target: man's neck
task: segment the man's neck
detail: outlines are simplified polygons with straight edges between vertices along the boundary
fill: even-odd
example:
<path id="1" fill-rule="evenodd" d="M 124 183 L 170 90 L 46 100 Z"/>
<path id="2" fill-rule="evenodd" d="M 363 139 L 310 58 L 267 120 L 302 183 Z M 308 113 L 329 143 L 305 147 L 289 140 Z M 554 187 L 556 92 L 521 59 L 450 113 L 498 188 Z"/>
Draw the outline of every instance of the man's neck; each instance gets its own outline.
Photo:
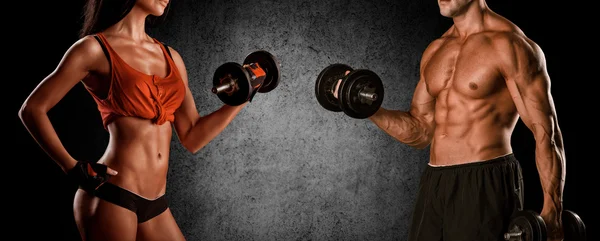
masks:
<path id="1" fill-rule="evenodd" d="M 484 22 L 486 16 L 488 12 L 488 7 L 485 3 L 481 3 L 477 0 L 471 3 L 463 12 L 456 16 L 452 18 L 454 23 L 454 30 L 455 34 L 460 38 L 465 38 L 475 33 L 482 32 L 485 28 Z"/>

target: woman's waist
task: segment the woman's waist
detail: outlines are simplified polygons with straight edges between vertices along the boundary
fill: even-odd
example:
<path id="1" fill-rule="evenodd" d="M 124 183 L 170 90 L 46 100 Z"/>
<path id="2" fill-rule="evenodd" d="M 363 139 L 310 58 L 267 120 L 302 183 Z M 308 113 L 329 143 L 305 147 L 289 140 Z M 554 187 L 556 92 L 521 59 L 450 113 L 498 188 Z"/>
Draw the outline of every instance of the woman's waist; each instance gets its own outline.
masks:
<path id="1" fill-rule="evenodd" d="M 168 155 L 162 157 L 140 154 L 133 151 L 128 153 L 113 153 L 113 155 L 106 155 L 97 162 L 107 165 L 110 168 L 118 172 L 118 174 L 110 178 L 108 182 L 150 199 L 158 195 L 164 194 L 165 187 L 168 168 Z"/>

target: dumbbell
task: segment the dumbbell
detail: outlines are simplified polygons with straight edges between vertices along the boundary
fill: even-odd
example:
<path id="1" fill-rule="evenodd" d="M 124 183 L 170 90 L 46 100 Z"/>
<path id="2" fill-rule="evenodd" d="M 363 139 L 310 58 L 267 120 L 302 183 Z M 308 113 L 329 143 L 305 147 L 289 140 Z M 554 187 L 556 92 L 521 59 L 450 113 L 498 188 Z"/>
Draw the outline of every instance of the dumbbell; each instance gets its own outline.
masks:
<path id="1" fill-rule="evenodd" d="M 273 55 L 268 52 L 263 50 L 258 50 L 247 55 L 242 64 L 234 62 L 228 62 L 221 65 L 216 69 L 213 78 L 213 85 L 212 92 L 217 95 L 220 100 L 226 104 L 232 106 L 240 105 L 246 102 L 255 92 L 266 93 L 274 89 L 278 86 L 280 78 L 280 65 L 278 60 Z"/>
<path id="2" fill-rule="evenodd" d="M 547 229 L 544 221 L 540 215 L 530 210 L 519 210 L 512 218 L 509 224 L 509 228 L 508 232 L 504 234 L 504 239 L 508 241 L 547 241 Z M 569 210 L 564 210 L 562 213 L 562 223 L 564 235 L 564 241 L 587 241 L 585 225 L 580 217 L 575 213 Z"/>
<path id="3" fill-rule="evenodd" d="M 382 82 L 378 75 L 371 70 L 363 69 L 354 69 L 348 65 L 336 63 L 328 66 L 319 73 L 315 86 L 315 93 L 319 104 L 327 110 L 335 112 L 343 112 L 350 117 L 358 119 L 362 119 L 370 117 L 378 110 L 382 103 L 384 96 L 384 90 Z M 337 98 L 333 95 L 336 90 L 337 84 L 341 79 L 341 83 L 337 89 Z"/>

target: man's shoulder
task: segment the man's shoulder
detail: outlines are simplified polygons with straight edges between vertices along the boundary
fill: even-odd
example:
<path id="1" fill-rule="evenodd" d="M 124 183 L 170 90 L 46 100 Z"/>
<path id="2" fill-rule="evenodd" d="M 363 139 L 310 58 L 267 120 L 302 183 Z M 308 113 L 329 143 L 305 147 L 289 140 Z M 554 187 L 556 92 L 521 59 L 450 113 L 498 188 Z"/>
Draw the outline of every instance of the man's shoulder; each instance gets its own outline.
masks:
<path id="1" fill-rule="evenodd" d="M 492 14 L 489 19 L 487 25 L 488 25 L 486 30 L 481 33 L 490 40 L 492 44 L 497 44 L 502 45 L 507 44 L 530 45 L 535 45 L 535 42 L 528 38 L 524 31 L 518 26 L 514 23 L 508 19 L 500 15 L 496 14 Z"/>
<path id="2" fill-rule="evenodd" d="M 486 48 L 494 52 L 495 55 L 502 59 L 508 60 L 506 62 L 511 64 L 512 60 L 518 59 L 525 62 L 532 63 L 538 63 L 544 59 L 543 51 L 539 45 L 528 37 L 521 31 L 493 31 L 486 33 L 487 42 L 491 48 Z"/>
<path id="3" fill-rule="evenodd" d="M 435 39 L 429 43 L 425 49 L 422 54 L 422 60 L 429 59 L 430 56 L 440 48 L 445 41 L 446 37 L 441 37 L 436 39 Z"/>
<path id="4" fill-rule="evenodd" d="M 513 31 L 510 30 L 506 31 L 493 31 L 485 33 L 486 39 L 488 39 L 490 44 L 496 49 L 501 50 L 511 50 L 510 52 L 516 50 L 528 52 L 532 52 L 539 49 L 537 43 L 528 37 L 521 31 Z"/>

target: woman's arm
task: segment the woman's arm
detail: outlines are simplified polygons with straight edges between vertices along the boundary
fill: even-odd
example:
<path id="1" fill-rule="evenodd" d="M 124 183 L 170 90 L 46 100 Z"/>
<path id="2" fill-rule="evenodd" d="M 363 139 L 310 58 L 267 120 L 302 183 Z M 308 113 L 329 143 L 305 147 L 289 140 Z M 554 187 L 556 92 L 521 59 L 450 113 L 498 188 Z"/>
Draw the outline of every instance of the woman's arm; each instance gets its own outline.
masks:
<path id="1" fill-rule="evenodd" d="M 102 60 L 99 58 L 104 56 L 101 48 L 94 38 L 85 37 L 74 43 L 66 52 L 55 70 L 42 80 L 23 103 L 18 114 L 22 122 L 28 131 L 40 146 L 60 167 L 65 173 L 74 167 L 77 162 L 68 152 L 62 144 L 47 114 L 65 95 L 97 65 L 96 61 Z M 114 171 L 109 169 L 109 173 L 114 173 Z"/>
<path id="2" fill-rule="evenodd" d="M 235 117 L 248 102 L 238 106 L 232 106 L 224 105 L 217 110 L 205 116 L 200 116 L 191 92 L 188 85 L 188 78 L 186 68 L 181 56 L 178 52 L 170 48 L 174 61 L 185 84 L 186 94 L 183 102 L 179 109 L 175 112 L 175 117 L 174 126 L 178 137 L 183 146 L 190 152 L 195 153 L 206 145 L 225 129 Z"/>

